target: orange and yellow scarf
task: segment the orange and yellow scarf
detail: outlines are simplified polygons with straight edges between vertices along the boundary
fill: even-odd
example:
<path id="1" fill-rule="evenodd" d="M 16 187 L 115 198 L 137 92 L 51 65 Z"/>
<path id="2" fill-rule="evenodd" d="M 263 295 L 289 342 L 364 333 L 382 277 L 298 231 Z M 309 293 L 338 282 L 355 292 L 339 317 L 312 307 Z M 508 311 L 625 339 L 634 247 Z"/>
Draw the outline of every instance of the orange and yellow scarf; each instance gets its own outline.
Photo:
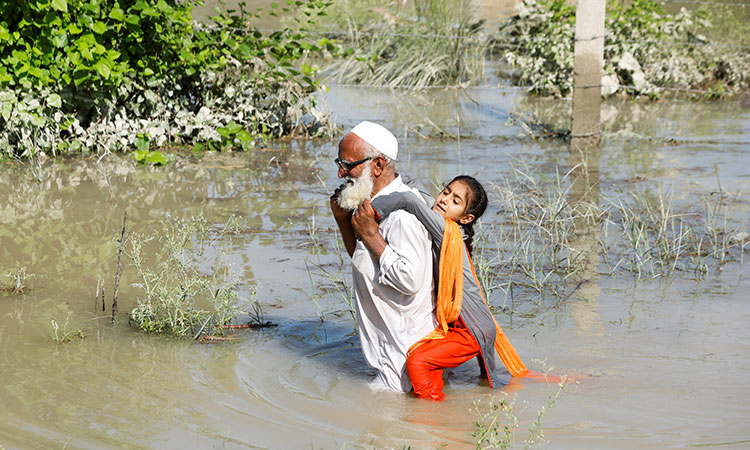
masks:
<path id="1" fill-rule="evenodd" d="M 436 314 L 438 325 L 433 331 L 409 348 L 410 352 L 427 341 L 444 338 L 448 332 L 449 324 L 458 320 L 461 311 L 463 288 L 463 238 L 458 223 L 447 218 L 443 238 L 439 262 L 439 279 L 436 306 Z M 513 376 L 521 377 L 528 375 L 529 371 L 521 360 L 518 354 L 493 316 L 496 328 L 496 338 L 494 344 L 495 349 L 509 373 Z M 470 257 L 471 269 L 483 300 L 488 307 L 487 301 L 483 294 Z"/>

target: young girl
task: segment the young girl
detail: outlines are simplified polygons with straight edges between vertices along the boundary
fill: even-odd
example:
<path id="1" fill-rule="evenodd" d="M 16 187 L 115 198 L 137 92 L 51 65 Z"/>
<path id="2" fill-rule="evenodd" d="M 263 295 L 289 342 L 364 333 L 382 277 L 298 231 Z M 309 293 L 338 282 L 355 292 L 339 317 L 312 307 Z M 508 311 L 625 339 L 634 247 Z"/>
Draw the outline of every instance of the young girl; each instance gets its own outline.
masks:
<path id="1" fill-rule="evenodd" d="M 435 278 L 437 289 L 436 315 L 439 327 L 411 347 L 407 355 L 406 368 L 417 397 L 438 400 L 444 399 L 442 375 L 444 368 L 456 367 L 467 360 L 477 357 L 483 374 L 487 376 L 491 388 L 503 384 L 496 378 L 495 361 L 492 355 L 493 345 L 511 376 L 526 376 L 530 374 L 495 320 L 483 296 L 470 258 L 473 236 L 473 224 L 485 211 L 487 204 L 487 195 L 481 184 L 472 177 L 463 175 L 453 179 L 438 196 L 431 209 L 417 196 L 407 193 L 393 193 L 373 199 L 372 206 L 380 220 L 395 210 L 403 209 L 415 215 L 426 228 L 432 240 L 434 256 L 439 256 Z"/>

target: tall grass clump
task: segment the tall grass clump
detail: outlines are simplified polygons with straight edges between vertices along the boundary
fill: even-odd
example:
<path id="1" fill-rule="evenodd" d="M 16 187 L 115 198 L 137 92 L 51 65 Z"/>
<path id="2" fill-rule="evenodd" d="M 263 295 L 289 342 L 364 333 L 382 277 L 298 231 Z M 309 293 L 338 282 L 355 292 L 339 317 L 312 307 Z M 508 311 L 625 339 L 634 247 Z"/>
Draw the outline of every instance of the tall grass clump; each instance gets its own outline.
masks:
<path id="1" fill-rule="evenodd" d="M 653 278 L 672 275 L 677 272 L 705 275 L 713 268 L 719 268 L 730 261 L 743 262 L 745 248 L 748 242 L 748 233 L 730 218 L 731 200 L 721 192 L 702 196 L 702 201 L 676 210 L 671 191 L 659 190 L 655 193 L 642 190 L 611 200 L 611 221 L 617 224 L 620 232 L 620 245 L 614 245 L 611 250 L 612 260 L 617 261 L 616 265 L 631 271 L 639 278 Z"/>
<path id="2" fill-rule="evenodd" d="M 92 152 L 102 153 L 137 149 L 143 151 L 152 147 L 193 146 L 212 149 L 231 147 L 248 149 L 265 140 L 293 134 L 315 135 L 327 132 L 328 117 L 315 108 L 316 70 L 305 62 L 309 54 L 319 52 L 325 44 L 308 38 L 304 33 L 287 29 L 265 34 L 250 23 L 259 14 L 246 12 L 241 1 L 237 10 L 222 10 L 207 24 L 193 23 L 192 12 L 199 0 L 60 0 L 24 2 L 0 0 L 0 156 L 30 157 L 41 152 L 49 154 Z M 320 0 L 296 0 L 294 5 L 314 17 L 324 5 Z"/>
<path id="3" fill-rule="evenodd" d="M 576 199 L 570 192 L 570 174 L 556 173 L 550 177 L 522 163 L 521 167 L 515 166 L 503 183 L 491 186 L 489 194 L 499 209 L 497 223 L 481 234 L 480 248 L 477 259 L 478 275 L 487 293 L 499 288 L 507 298 L 513 299 L 514 292 L 529 291 L 542 296 L 551 295 L 559 299 L 584 275 L 590 252 L 599 252 L 598 240 L 585 248 L 580 246 L 576 238 L 581 233 L 592 228 L 598 228 L 606 218 L 606 212 L 596 204 L 585 199 Z"/>
<path id="4" fill-rule="evenodd" d="M 472 84 L 484 78 L 486 39 L 482 29 L 483 21 L 473 19 L 468 0 L 416 0 L 408 7 L 399 2 L 390 2 L 375 0 L 345 0 L 329 10 L 329 17 L 316 28 L 340 39 L 347 50 L 342 53 L 343 61 L 336 61 L 327 68 L 331 79 L 341 83 L 376 85 L 417 89 L 438 85 Z"/>
<path id="5" fill-rule="evenodd" d="M 240 281 L 221 257 L 216 257 L 210 270 L 200 269 L 206 265 L 206 252 L 224 232 L 219 232 L 212 240 L 212 232 L 203 216 L 188 220 L 170 220 L 165 223 L 162 230 L 149 234 L 133 233 L 129 239 L 127 253 L 138 275 L 139 281 L 135 286 L 142 289 L 143 295 L 129 315 L 131 323 L 144 332 L 167 334 L 176 337 L 188 337 L 197 338 L 203 334 L 221 333 L 222 326 L 231 322 L 239 313 L 239 301 L 236 291 Z M 144 250 L 147 245 L 158 249 L 153 255 L 148 256 Z"/>
<path id="6" fill-rule="evenodd" d="M 750 88 L 750 80 L 746 75 L 750 70 L 750 50 L 733 45 L 735 37 L 718 42 L 707 34 L 713 20 L 725 20 L 713 11 L 699 10 L 693 13 L 683 8 L 676 14 L 668 14 L 656 0 L 637 0 L 630 2 L 610 0 L 607 5 L 605 24 L 603 94 L 608 95 L 619 91 L 625 95 L 647 95 L 655 97 L 665 88 L 704 90 L 709 97 L 737 94 Z M 518 5 L 518 13 L 499 28 L 499 36 L 493 41 L 493 47 L 515 70 L 511 77 L 519 84 L 527 86 L 529 91 L 536 94 L 560 97 L 569 95 L 572 91 L 575 27 L 575 6 L 564 0 L 525 0 Z M 739 27 L 736 31 L 747 32 L 747 27 Z"/>

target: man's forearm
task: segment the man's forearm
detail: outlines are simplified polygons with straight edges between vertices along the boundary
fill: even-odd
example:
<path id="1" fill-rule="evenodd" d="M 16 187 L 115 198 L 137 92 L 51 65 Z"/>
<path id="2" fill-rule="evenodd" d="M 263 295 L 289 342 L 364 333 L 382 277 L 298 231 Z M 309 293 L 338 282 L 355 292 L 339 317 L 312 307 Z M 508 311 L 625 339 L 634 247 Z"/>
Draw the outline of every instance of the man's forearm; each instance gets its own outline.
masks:
<path id="1" fill-rule="evenodd" d="M 363 243 L 371 253 L 372 253 L 379 259 L 386 248 L 388 244 L 383 238 L 379 232 L 372 235 L 364 236 L 360 236 Z"/>
<path id="2" fill-rule="evenodd" d="M 356 239 L 349 215 L 349 218 L 342 218 L 336 217 L 336 221 L 343 239 L 345 248 L 351 258 L 353 254 L 356 246 Z"/>

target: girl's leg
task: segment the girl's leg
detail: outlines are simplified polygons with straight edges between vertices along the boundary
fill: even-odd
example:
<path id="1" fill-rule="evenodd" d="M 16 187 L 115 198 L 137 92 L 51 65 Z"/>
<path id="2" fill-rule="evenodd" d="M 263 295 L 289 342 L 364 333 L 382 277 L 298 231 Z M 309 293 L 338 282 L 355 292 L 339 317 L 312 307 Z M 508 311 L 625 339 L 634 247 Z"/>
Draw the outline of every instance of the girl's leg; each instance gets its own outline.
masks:
<path id="1" fill-rule="evenodd" d="M 439 401 L 444 399 L 442 377 L 444 368 L 456 367 L 466 361 L 480 354 L 480 348 L 470 331 L 466 328 L 460 326 L 449 328 L 446 338 L 429 341 L 417 347 L 407 356 L 406 369 L 412 383 L 415 395 L 420 398 L 424 398 Z"/>

